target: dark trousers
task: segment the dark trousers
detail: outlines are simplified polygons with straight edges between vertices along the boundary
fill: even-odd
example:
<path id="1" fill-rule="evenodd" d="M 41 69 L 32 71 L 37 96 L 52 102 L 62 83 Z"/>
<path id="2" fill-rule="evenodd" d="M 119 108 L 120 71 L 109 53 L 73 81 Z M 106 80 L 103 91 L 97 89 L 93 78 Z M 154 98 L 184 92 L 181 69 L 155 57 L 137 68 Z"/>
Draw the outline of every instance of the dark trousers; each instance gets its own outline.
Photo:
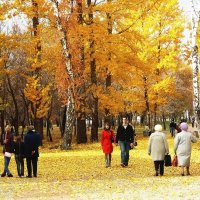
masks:
<path id="1" fill-rule="evenodd" d="M 15 154 L 15 159 L 17 167 L 18 176 L 24 176 L 24 159 L 22 158 L 20 157 L 22 156 L 16 155 Z"/>
<path id="2" fill-rule="evenodd" d="M 33 168 L 33 173 L 34 177 L 37 177 L 37 167 L 38 157 L 28 157 L 26 158 L 27 166 L 28 176 L 31 177 L 32 175 L 32 170 Z"/>
<path id="3" fill-rule="evenodd" d="M 160 160 L 162 161 L 154 161 L 154 165 L 155 167 L 156 173 L 158 173 L 160 169 L 160 175 L 163 175 L 164 173 L 164 160 Z"/>

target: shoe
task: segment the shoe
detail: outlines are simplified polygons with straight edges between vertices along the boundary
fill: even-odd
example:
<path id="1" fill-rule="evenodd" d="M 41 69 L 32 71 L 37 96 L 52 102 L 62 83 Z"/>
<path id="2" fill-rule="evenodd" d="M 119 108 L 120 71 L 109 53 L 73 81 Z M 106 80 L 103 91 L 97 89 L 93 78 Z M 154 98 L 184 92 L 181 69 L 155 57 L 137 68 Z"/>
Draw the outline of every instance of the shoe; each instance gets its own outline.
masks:
<path id="1" fill-rule="evenodd" d="M 125 167 L 125 164 L 122 163 L 121 166 L 124 167 Z"/>
<path id="2" fill-rule="evenodd" d="M 32 178 L 32 176 L 28 176 L 30 175 L 26 176 L 26 178 Z"/>
<path id="3" fill-rule="evenodd" d="M 12 174 L 10 174 L 6 176 L 10 177 L 14 177 L 13 176 Z"/>
<path id="4" fill-rule="evenodd" d="M 37 176 L 38 175 L 34 175 L 35 179 Z"/>
<path id="5" fill-rule="evenodd" d="M 2 173 L 1 176 L 1 177 L 5 177 L 6 175 L 6 173 Z"/>

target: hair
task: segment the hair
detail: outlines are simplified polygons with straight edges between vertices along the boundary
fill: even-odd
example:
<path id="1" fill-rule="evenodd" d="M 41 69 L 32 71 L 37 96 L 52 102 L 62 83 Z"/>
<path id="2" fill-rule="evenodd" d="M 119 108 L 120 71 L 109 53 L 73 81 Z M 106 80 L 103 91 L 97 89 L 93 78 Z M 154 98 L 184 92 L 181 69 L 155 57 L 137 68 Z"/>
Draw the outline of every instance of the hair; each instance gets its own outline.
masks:
<path id="1" fill-rule="evenodd" d="M 188 129 L 188 124 L 184 122 L 183 121 L 180 125 L 181 130 L 187 131 Z"/>
<path id="2" fill-rule="evenodd" d="M 34 126 L 32 125 L 28 125 L 27 128 L 28 131 L 32 131 L 34 128 Z"/>
<path id="3" fill-rule="evenodd" d="M 111 126 L 109 122 L 105 122 L 104 127 L 105 130 L 107 128 L 105 128 L 107 124 L 109 126 L 109 130 Z"/>
<path id="4" fill-rule="evenodd" d="M 156 124 L 158 125 L 155 125 L 154 129 L 156 130 L 154 131 L 162 131 L 162 126 L 160 124 Z"/>
<path id="5" fill-rule="evenodd" d="M 10 125 L 7 125 L 5 128 L 5 132 L 11 132 L 11 128 Z"/>

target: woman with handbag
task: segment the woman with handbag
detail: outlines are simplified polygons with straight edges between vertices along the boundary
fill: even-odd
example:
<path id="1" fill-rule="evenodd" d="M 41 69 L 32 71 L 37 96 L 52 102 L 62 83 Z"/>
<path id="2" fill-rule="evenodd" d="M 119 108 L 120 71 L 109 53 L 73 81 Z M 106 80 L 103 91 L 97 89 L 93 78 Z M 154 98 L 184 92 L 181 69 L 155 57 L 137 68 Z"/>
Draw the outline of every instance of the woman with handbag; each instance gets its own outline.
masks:
<path id="1" fill-rule="evenodd" d="M 182 131 L 176 135 L 174 142 L 174 149 L 175 155 L 177 155 L 178 162 L 178 166 L 181 167 L 181 175 L 184 176 L 184 169 L 186 166 L 186 175 L 190 175 L 189 169 L 190 165 L 191 151 L 191 143 L 193 143 L 197 141 L 197 138 L 191 133 L 187 131 L 188 129 L 188 124 L 184 122 L 182 123 L 181 123 L 180 127 Z"/>
<path id="2" fill-rule="evenodd" d="M 13 176 L 9 170 L 10 169 L 8 169 L 11 157 L 13 150 L 13 138 L 11 134 L 11 127 L 7 125 L 5 129 L 5 136 L 3 141 L 4 145 L 3 151 L 4 155 L 4 171 L 1 175 L 1 177 L 5 177 L 7 173 L 8 178 L 9 177 L 13 177 Z"/>
<path id="3" fill-rule="evenodd" d="M 105 160 L 106 168 L 111 166 L 111 154 L 113 151 L 113 146 L 112 144 L 115 140 L 115 136 L 113 131 L 111 130 L 110 125 L 107 121 L 105 124 L 105 125 L 104 129 L 101 134 L 101 143 L 102 149 L 105 155 Z"/>
<path id="4" fill-rule="evenodd" d="M 151 155 L 154 162 L 155 172 L 155 176 L 158 176 L 159 172 L 162 177 L 164 174 L 164 163 L 165 155 L 168 154 L 169 154 L 169 150 L 167 141 L 165 135 L 162 131 L 162 126 L 159 124 L 158 124 L 154 126 L 155 132 L 151 134 L 150 138 L 149 139 L 148 150 L 148 154 Z"/>

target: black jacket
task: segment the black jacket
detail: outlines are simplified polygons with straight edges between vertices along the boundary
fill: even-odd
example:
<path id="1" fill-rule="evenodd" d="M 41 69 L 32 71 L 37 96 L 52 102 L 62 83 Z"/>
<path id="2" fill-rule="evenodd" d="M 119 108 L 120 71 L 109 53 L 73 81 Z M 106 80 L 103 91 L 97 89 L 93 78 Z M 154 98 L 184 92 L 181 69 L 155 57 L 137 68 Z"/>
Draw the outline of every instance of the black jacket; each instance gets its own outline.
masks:
<path id="1" fill-rule="evenodd" d="M 39 157 L 39 152 L 38 148 L 40 145 L 40 135 L 34 130 L 30 130 L 32 131 L 28 131 L 24 138 L 25 153 L 25 157 Z"/>
<path id="2" fill-rule="evenodd" d="M 17 155 L 24 157 L 25 153 L 24 150 L 24 142 L 14 142 L 14 154 Z"/>
<path id="3" fill-rule="evenodd" d="M 116 140 L 116 144 L 118 141 L 126 141 L 132 143 L 133 143 L 134 139 L 134 132 L 135 132 L 132 126 L 131 125 L 127 125 L 126 130 L 123 125 L 120 125 L 117 130 Z"/>

